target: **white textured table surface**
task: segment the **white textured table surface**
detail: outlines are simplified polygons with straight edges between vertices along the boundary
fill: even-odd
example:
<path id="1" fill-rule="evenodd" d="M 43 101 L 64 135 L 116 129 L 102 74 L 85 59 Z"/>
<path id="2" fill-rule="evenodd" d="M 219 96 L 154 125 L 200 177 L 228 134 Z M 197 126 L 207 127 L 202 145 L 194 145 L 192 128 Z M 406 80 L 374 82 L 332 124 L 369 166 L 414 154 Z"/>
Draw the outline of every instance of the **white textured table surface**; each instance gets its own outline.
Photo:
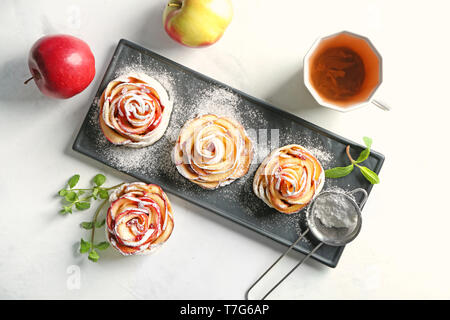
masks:
<path id="1" fill-rule="evenodd" d="M 118 1 L 32 1 L 2 0 L 0 6 L 0 133 L 2 137 L 0 163 L 0 298 L 28 298 L 209 299 L 243 298 L 245 290 L 285 248 L 236 224 L 171 195 L 176 219 L 175 231 L 164 249 L 152 256 L 124 258 L 109 248 L 96 265 L 77 253 L 77 241 L 88 233 L 78 228 L 78 223 L 91 218 L 92 211 L 65 216 L 58 215 L 59 201 L 55 194 L 73 173 L 80 173 L 84 184 L 97 172 L 105 172 L 111 185 L 130 178 L 71 150 L 71 145 L 89 107 L 118 40 L 124 37 L 191 68 L 298 115 L 303 118 L 355 141 L 366 135 L 374 139 L 374 148 L 387 156 L 380 176 L 382 184 L 375 186 L 363 213 L 364 223 L 360 237 L 346 248 L 337 268 L 331 269 L 312 261 L 295 271 L 270 297 L 279 299 L 392 298 L 450 298 L 449 239 L 450 211 L 447 206 L 449 173 L 448 168 L 450 46 L 448 40 L 450 4 L 446 1 L 299 1 L 245 0 L 235 1 L 235 16 L 225 35 L 217 44 L 205 49 L 189 49 L 174 43 L 162 30 L 161 15 L 165 1 Z M 394 107 L 388 114 L 371 106 L 343 115 L 317 106 L 301 82 L 302 58 L 317 37 L 345 29 L 368 36 L 384 57 L 384 82 L 377 95 Z M 70 33 L 87 41 L 95 54 L 97 73 L 92 84 L 82 93 L 69 100 L 52 100 L 43 96 L 33 84 L 23 85 L 28 76 L 27 57 L 29 49 L 38 38 L 48 33 Z M 302 255 L 292 254 L 278 270 L 278 277 Z M 79 275 L 80 287 L 74 287 L 74 277 Z"/>

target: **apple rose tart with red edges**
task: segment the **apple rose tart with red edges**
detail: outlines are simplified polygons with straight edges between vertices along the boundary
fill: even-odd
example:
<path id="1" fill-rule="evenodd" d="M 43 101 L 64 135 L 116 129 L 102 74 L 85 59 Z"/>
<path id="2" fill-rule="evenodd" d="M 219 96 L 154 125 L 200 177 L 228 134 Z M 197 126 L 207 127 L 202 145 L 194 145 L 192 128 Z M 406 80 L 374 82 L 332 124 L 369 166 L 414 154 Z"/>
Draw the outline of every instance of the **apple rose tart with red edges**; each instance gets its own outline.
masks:
<path id="1" fill-rule="evenodd" d="M 253 189 L 255 194 L 269 206 L 283 213 L 289 214 L 297 212 L 304 208 L 322 189 L 325 179 L 324 171 L 320 163 L 313 155 L 300 145 L 293 144 L 282 147 L 271 152 L 264 160 L 256 172 L 253 183 Z"/>
<path id="2" fill-rule="evenodd" d="M 186 123 L 181 130 L 179 136 L 172 153 L 172 159 L 181 175 L 193 182 L 206 189 L 215 189 L 229 184 L 235 180 L 243 176 L 248 172 L 253 156 L 253 148 L 252 143 L 242 125 L 231 119 L 226 117 L 221 117 L 211 114 L 207 114 L 194 118 Z"/>
<path id="3" fill-rule="evenodd" d="M 100 126 L 106 138 L 112 143 L 118 145 L 126 145 L 132 147 L 144 147 L 152 144 L 161 138 L 167 128 L 172 110 L 172 103 L 166 91 L 159 82 L 143 73 L 133 73 L 128 75 L 122 76 L 110 82 L 104 91 L 99 102 L 100 106 L 100 114 L 99 118 Z"/>
<path id="4" fill-rule="evenodd" d="M 163 190 L 158 186 L 153 184 L 137 183 L 132 183 L 123 185 L 112 193 L 109 200 L 111 204 L 107 212 L 106 225 L 107 238 L 111 245 L 124 255 L 145 254 L 149 253 L 162 245 L 171 235 L 174 225 L 172 210 L 169 200 Z"/>

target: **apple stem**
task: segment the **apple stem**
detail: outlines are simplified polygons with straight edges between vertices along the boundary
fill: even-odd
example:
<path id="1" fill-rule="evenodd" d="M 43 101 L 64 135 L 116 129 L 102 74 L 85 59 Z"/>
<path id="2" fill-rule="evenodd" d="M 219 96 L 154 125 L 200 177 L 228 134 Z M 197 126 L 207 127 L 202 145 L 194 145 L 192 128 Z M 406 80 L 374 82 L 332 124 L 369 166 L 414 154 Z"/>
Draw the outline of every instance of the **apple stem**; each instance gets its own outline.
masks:
<path id="1" fill-rule="evenodd" d="M 34 80 L 34 76 L 31 77 L 24 82 L 25 85 L 29 83 L 28 82 L 32 80 L 33 78 Z"/>
<path id="2" fill-rule="evenodd" d="M 182 6 L 182 2 L 180 1 L 179 1 L 173 0 L 175 1 L 170 1 L 168 4 L 169 7 L 175 7 L 179 8 Z"/>

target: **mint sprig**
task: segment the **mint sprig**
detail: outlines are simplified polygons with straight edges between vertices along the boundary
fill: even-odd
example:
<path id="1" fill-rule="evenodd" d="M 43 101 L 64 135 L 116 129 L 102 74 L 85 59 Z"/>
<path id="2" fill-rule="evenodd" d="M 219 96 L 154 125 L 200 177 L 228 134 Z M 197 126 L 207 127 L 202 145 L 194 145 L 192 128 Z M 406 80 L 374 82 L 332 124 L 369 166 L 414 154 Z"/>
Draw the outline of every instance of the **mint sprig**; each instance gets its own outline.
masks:
<path id="1" fill-rule="evenodd" d="M 345 167 L 337 167 L 325 170 L 325 174 L 326 178 L 340 178 L 348 175 L 353 171 L 355 166 L 359 168 L 363 176 L 372 184 L 379 184 L 380 180 L 377 174 L 368 168 L 359 164 L 363 162 L 368 159 L 371 151 L 372 142 L 373 142 L 371 138 L 367 137 L 363 137 L 363 140 L 366 146 L 366 148 L 360 154 L 356 160 L 353 159 L 350 154 L 350 148 L 349 144 L 346 148 L 346 152 L 348 157 L 351 162 L 351 164 Z"/>
<path id="2" fill-rule="evenodd" d="M 97 250 L 104 250 L 109 247 L 109 243 L 104 241 L 95 244 L 95 230 L 104 226 L 105 224 L 105 218 L 99 221 L 97 220 L 102 209 L 108 201 L 110 192 L 121 186 L 123 183 L 110 187 L 102 187 L 106 181 L 106 177 L 102 174 L 96 174 L 92 180 L 92 187 L 82 189 L 74 188 L 78 183 L 80 179 L 80 174 L 76 174 L 69 178 L 66 186 L 57 193 L 62 199 L 62 208 L 59 212 L 64 215 L 73 212 L 73 210 L 83 211 L 91 208 L 91 201 L 101 199 L 103 200 L 99 207 L 97 208 L 91 221 L 82 222 L 80 225 L 83 229 L 91 231 L 90 240 L 88 241 L 81 238 L 80 243 L 80 254 L 88 253 L 88 259 L 94 262 L 98 261 L 100 257 Z"/>
<path id="3" fill-rule="evenodd" d="M 351 165 L 344 167 L 336 167 L 325 171 L 325 174 L 327 178 L 338 178 L 343 177 L 347 175 L 352 172 L 354 168 L 354 164 L 351 164 Z"/>
<path id="4" fill-rule="evenodd" d="M 109 246 L 109 242 L 101 242 L 94 245 L 95 236 L 95 232 L 96 228 L 99 228 L 104 225 L 105 220 L 102 220 L 102 222 L 97 222 L 98 216 L 104 206 L 108 201 L 106 198 L 97 209 L 91 222 L 82 222 L 81 227 L 88 230 L 91 230 L 91 234 L 90 241 L 86 241 L 82 238 L 80 242 L 80 253 L 88 253 L 88 259 L 94 262 L 98 261 L 100 257 L 95 249 L 102 250 L 106 250 Z"/>
<path id="5" fill-rule="evenodd" d="M 80 211 L 90 209 L 90 202 L 92 199 L 97 200 L 98 198 L 103 199 L 109 199 L 109 192 L 122 184 L 107 188 L 101 187 L 106 181 L 106 177 L 102 174 L 97 174 L 92 180 L 93 184 L 92 188 L 82 189 L 78 189 L 74 188 L 77 184 L 79 182 L 80 176 L 79 174 L 75 174 L 69 179 L 65 188 L 61 189 L 58 193 L 59 196 L 63 197 L 63 204 L 62 208 L 59 213 L 63 214 L 72 213 L 75 206 L 75 209 Z"/>

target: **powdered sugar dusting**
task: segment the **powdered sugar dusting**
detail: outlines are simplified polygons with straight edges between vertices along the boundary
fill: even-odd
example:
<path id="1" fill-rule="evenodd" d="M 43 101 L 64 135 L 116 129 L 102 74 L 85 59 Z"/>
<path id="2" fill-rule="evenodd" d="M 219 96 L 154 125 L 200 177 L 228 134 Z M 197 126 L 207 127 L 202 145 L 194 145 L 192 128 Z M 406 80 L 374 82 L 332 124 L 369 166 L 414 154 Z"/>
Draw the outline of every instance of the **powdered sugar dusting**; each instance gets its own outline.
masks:
<path id="1" fill-rule="evenodd" d="M 325 170 L 335 164 L 335 156 L 330 152 L 331 148 L 325 139 L 310 129 L 296 130 L 287 122 L 269 121 L 277 118 L 277 112 L 257 107 L 258 103 L 237 94 L 225 87 L 214 85 L 202 79 L 190 77 L 188 82 L 183 76 L 164 64 L 149 58 L 146 63 L 140 63 L 140 56 L 134 63 L 126 62 L 125 66 L 120 67 L 114 72 L 113 77 L 138 72 L 145 73 L 159 82 L 166 89 L 173 104 L 173 110 L 168 127 L 163 137 L 153 145 L 139 149 L 135 149 L 114 145 L 107 141 L 98 125 L 99 106 L 92 107 L 88 115 L 88 125 L 89 135 L 95 146 L 95 153 L 107 164 L 128 174 L 145 178 L 146 182 L 154 182 L 171 189 L 194 201 L 200 200 L 221 212 L 225 205 L 238 218 L 270 234 L 293 241 L 306 227 L 304 211 L 289 215 L 280 213 L 270 208 L 253 194 L 252 185 L 255 172 L 263 160 L 272 150 L 288 144 L 298 144 L 309 150 L 320 162 Z M 242 124 L 254 145 L 254 159 L 247 174 L 229 185 L 213 191 L 202 189 L 179 174 L 171 160 L 171 151 L 182 127 L 190 118 L 209 113 L 231 118 Z M 304 239 L 300 245 L 304 248 L 311 248 L 312 244 L 309 239 Z M 327 179 L 324 189 L 331 188 L 335 182 Z M 99 103 L 96 97 L 94 104 Z M 274 127 L 273 122 L 279 125 Z"/>
<path id="2" fill-rule="evenodd" d="M 117 77 L 131 73 L 145 73 L 160 82 L 167 91 L 170 98 L 174 103 L 174 108 L 170 122 L 165 134 L 160 140 L 153 145 L 148 147 L 134 150 L 124 146 L 116 146 L 107 141 L 98 127 L 99 106 L 96 107 L 89 120 L 92 127 L 97 128 L 95 136 L 96 149 L 107 162 L 111 163 L 119 170 L 126 172 L 133 172 L 138 171 L 147 175 L 152 175 L 162 173 L 166 176 L 170 176 L 170 180 L 179 180 L 184 182 L 184 178 L 178 173 L 170 158 L 170 153 L 178 136 L 180 130 L 187 121 L 199 115 L 210 113 L 231 118 L 242 124 L 242 120 L 240 109 L 242 102 L 240 97 L 228 89 L 219 87 L 209 87 L 201 89 L 194 99 L 185 99 L 186 95 L 177 93 L 181 90 L 174 86 L 178 82 L 163 70 L 151 69 L 138 65 L 129 65 L 116 71 L 113 76 Z M 257 110 L 247 110 L 255 118 L 263 118 Z M 99 103 L 97 98 L 94 103 Z M 193 186 L 194 191 L 198 188 Z"/>
<path id="3" fill-rule="evenodd" d="M 240 97 L 230 91 L 223 88 L 218 88 L 213 90 L 207 89 L 201 90 L 198 101 L 195 106 L 197 111 L 197 115 L 214 114 L 220 116 L 228 117 L 237 120 L 238 122 L 242 121 L 240 114 L 235 108 L 240 102 Z"/>

